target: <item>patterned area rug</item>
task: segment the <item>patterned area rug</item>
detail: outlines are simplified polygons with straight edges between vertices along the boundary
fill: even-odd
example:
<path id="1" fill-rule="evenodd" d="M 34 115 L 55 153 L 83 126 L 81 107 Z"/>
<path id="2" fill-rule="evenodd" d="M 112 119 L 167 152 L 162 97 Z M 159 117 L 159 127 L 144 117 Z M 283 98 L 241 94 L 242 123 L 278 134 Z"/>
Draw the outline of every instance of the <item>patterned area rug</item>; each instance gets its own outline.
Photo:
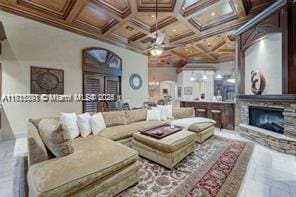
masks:
<path id="1" fill-rule="evenodd" d="M 210 139 L 197 148 L 171 171 L 155 163 L 140 157 L 139 163 L 140 165 L 140 180 L 137 185 L 126 190 L 117 196 L 123 197 L 142 196 L 192 196 L 207 197 L 222 196 L 233 197 L 237 196 L 243 178 L 253 149 L 253 144 L 234 140 L 231 140 L 215 136 Z"/>

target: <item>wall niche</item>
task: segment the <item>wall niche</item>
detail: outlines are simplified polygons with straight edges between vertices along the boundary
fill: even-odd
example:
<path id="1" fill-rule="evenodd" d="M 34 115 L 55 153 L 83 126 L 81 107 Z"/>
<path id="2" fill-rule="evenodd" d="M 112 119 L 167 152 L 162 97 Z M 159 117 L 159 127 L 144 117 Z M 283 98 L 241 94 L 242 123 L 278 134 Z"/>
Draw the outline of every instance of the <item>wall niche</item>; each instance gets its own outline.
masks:
<path id="1" fill-rule="evenodd" d="M 266 95 L 279 95 L 296 94 L 296 27 L 296 5 L 295 1 L 287 0 L 278 1 L 244 25 L 236 31 L 237 53 L 236 59 L 237 63 L 237 88 L 238 98 L 239 98 L 245 95 L 252 95 L 250 88 L 251 70 L 258 70 L 262 72 L 266 79 L 266 88 L 263 94 Z"/>

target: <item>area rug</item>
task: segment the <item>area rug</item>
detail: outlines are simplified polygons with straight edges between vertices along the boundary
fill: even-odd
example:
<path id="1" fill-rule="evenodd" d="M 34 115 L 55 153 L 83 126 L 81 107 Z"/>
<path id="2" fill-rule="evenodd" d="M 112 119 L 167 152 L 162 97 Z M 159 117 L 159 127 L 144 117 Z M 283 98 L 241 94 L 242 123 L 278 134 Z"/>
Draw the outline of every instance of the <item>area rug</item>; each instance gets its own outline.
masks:
<path id="1" fill-rule="evenodd" d="M 215 136 L 208 140 L 198 147 L 171 171 L 151 161 L 141 158 L 139 159 L 140 171 L 140 179 L 137 185 L 126 190 L 118 195 L 119 197 L 144 196 L 148 197 L 161 196 L 188 196 L 211 197 L 217 196 L 222 197 L 233 197 L 237 196 L 240 186 L 247 168 L 248 163 L 253 150 L 253 144 L 245 142 L 227 139 Z"/>

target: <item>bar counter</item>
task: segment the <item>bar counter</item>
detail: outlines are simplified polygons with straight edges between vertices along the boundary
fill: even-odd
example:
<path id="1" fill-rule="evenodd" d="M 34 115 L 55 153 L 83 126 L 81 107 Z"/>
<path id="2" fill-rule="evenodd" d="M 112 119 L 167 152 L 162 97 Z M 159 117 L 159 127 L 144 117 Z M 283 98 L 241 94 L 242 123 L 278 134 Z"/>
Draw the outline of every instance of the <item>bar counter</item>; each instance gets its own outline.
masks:
<path id="1" fill-rule="evenodd" d="M 221 111 L 221 127 L 227 129 L 234 130 L 235 126 L 235 102 L 233 101 L 220 101 L 200 100 L 183 100 L 181 101 L 180 102 L 180 106 L 183 107 L 194 107 L 196 116 L 209 118 L 211 119 L 215 119 L 213 116 L 212 110 L 217 110 Z M 200 110 L 204 110 L 205 112 L 204 113 L 198 112 L 198 108 Z M 215 125 L 218 126 L 218 125 L 219 124 Z"/>

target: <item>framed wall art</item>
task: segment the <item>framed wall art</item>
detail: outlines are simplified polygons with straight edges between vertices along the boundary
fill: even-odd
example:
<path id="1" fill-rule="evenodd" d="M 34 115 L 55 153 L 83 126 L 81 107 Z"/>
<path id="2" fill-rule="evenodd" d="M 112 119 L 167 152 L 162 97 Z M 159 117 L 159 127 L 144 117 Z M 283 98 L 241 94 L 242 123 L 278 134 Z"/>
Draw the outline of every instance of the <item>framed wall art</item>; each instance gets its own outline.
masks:
<path id="1" fill-rule="evenodd" d="M 64 94 L 64 70 L 48 68 L 31 66 L 30 78 L 31 84 L 30 90 L 31 94 Z"/>
<path id="2" fill-rule="evenodd" d="M 184 87 L 184 95 L 192 95 L 192 87 Z"/>

